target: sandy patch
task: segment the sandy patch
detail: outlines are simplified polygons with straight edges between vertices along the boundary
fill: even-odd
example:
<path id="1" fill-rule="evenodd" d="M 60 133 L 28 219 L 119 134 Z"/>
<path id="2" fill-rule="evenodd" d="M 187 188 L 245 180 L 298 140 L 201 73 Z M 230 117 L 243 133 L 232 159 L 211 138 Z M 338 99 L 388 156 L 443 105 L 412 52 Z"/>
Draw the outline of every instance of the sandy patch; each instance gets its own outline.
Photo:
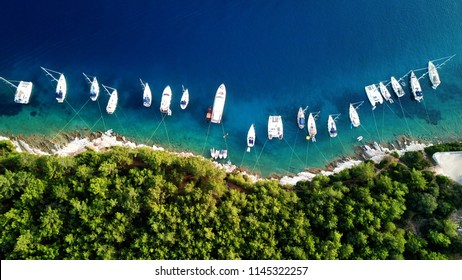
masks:
<path id="1" fill-rule="evenodd" d="M 457 152 L 440 152 L 433 154 L 433 158 L 437 164 L 435 171 L 436 173 L 444 175 L 452 179 L 462 185 L 462 151 Z"/>

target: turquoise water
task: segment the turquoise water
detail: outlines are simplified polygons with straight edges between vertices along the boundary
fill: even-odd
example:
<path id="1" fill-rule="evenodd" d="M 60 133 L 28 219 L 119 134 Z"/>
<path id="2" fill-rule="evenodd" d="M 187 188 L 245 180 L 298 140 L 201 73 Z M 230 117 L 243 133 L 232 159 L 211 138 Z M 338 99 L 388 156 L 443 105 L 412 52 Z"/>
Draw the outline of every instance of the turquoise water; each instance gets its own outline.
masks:
<path id="1" fill-rule="evenodd" d="M 336 158 L 353 153 L 359 134 L 367 141 L 389 142 L 402 135 L 432 141 L 459 140 L 462 130 L 462 33 L 460 29 L 462 2 L 445 0 L 432 3 L 421 0 L 410 3 L 399 1 L 330 1 L 315 3 L 309 1 L 203 1 L 199 3 L 139 1 L 135 4 L 124 1 L 80 1 L 72 3 L 19 1 L 5 4 L 0 26 L 6 26 L 0 50 L 0 76 L 13 80 L 28 80 L 35 83 L 30 105 L 22 106 L 13 103 L 14 91 L 4 84 L 0 85 L 0 135 L 39 134 L 54 136 L 59 132 L 86 129 L 93 131 L 110 129 L 143 143 L 160 145 L 170 149 L 190 151 L 208 156 L 210 148 L 228 148 L 231 163 L 265 175 L 294 173 L 310 167 L 322 167 Z M 412 100 L 409 88 L 405 87 L 406 95 L 393 104 L 381 105 L 373 112 L 364 92 L 365 85 L 403 76 L 410 70 L 424 68 L 428 61 L 453 54 L 457 55 L 438 70 L 443 83 L 433 91 L 427 76 L 420 79 L 425 99 L 420 104 Z M 106 115 L 105 109 L 109 96 L 102 93 L 97 102 L 89 101 L 89 87 L 81 72 L 97 76 L 100 83 L 117 88 L 119 93 L 119 104 L 115 115 Z M 307 130 L 299 130 L 295 121 L 299 106 L 309 106 L 308 111 L 319 112 L 317 143 L 305 141 Z M 222 124 L 207 124 L 204 120 L 207 107 L 212 105 L 216 89 L 224 82 L 228 92 Z M 39 65 L 65 73 L 68 84 L 68 95 L 64 104 L 58 104 L 54 98 L 55 83 L 46 78 Z M 284 140 L 267 141 L 267 121 L 269 115 L 281 115 L 284 122 Z M 166 85 L 171 85 L 173 93 L 172 107 L 173 115 L 163 120 L 159 110 L 161 94 Z M 351 130 L 348 115 L 349 102 L 365 101 L 358 111 L 362 125 Z M 149 83 L 153 93 L 153 104 L 151 108 L 142 107 L 142 91 L 139 78 Z M 331 139 L 327 131 L 327 116 L 336 113 L 342 113 L 337 123 L 338 137 Z M 255 124 L 257 137 L 255 149 L 246 154 L 246 135 L 251 123 Z M 190 103 L 186 110 L 180 110 L 181 85 L 190 89 Z M 17 21 L 17 11 L 21 11 L 22 21 Z M 419 77 L 426 71 L 416 71 Z"/>

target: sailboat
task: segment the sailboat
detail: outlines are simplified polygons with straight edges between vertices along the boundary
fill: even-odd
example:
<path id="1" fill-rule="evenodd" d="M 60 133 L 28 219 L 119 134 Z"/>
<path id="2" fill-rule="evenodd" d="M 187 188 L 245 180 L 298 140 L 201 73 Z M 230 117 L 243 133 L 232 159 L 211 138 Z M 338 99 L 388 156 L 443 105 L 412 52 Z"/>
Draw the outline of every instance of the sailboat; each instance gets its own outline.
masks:
<path id="1" fill-rule="evenodd" d="M 334 115 L 329 115 L 328 118 L 328 130 L 330 137 L 336 137 L 337 135 L 336 120 L 339 116 L 341 114 L 338 114 Z"/>
<path id="2" fill-rule="evenodd" d="M 226 88 L 224 84 L 221 84 L 218 89 L 217 89 L 213 106 L 211 121 L 213 123 L 217 123 L 217 124 L 221 123 L 222 115 L 223 115 L 224 107 L 226 99 Z"/>
<path id="3" fill-rule="evenodd" d="M 373 84 L 365 87 L 365 90 L 368 98 L 372 106 L 372 110 L 374 110 L 376 108 L 376 104 L 378 103 L 382 104 L 383 103 L 383 99 L 378 90 L 375 84 Z"/>
<path id="4" fill-rule="evenodd" d="M 302 129 L 305 127 L 305 110 L 300 107 L 297 115 L 297 123 L 299 128 Z"/>
<path id="5" fill-rule="evenodd" d="M 396 79 L 393 75 L 391 78 L 391 83 L 393 90 L 397 96 L 399 98 L 406 94 L 405 93 L 401 85 Z"/>
<path id="6" fill-rule="evenodd" d="M 152 95 L 151 90 L 148 84 L 144 82 L 140 79 L 141 84 L 143 88 L 143 106 L 146 107 L 150 107 L 152 102 Z"/>
<path id="7" fill-rule="evenodd" d="M 1 77 L 0 78 L 2 80 L 9 85 L 15 88 L 16 88 L 16 90 L 14 100 L 15 103 L 24 104 L 28 104 L 31 94 L 33 86 L 33 82 L 20 81 L 18 85 L 17 86 L 11 82 Z"/>
<path id="8" fill-rule="evenodd" d="M 433 61 L 429 61 L 428 64 L 428 71 L 430 80 L 432 84 L 432 88 L 435 89 L 439 86 L 441 82 L 439 76 L 439 75 L 435 66 L 432 62 Z"/>
<path id="9" fill-rule="evenodd" d="M 161 102 L 160 110 L 162 113 L 166 113 L 169 116 L 171 116 L 172 112 L 170 108 L 171 101 L 172 97 L 172 92 L 170 86 L 166 86 L 163 92 Z"/>
<path id="10" fill-rule="evenodd" d="M 118 94 L 116 89 L 103 85 L 102 85 L 103 87 L 110 96 L 106 109 L 107 113 L 109 114 L 113 114 L 115 111 L 117 106 L 118 100 Z M 112 89 L 112 93 L 110 93 L 108 89 Z"/>
<path id="11" fill-rule="evenodd" d="M 84 73 L 83 74 L 86 79 L 90 84 L 90 98 L 92 101 L 96 101 L 99 95 L 100 89 L 99 84 L 96 77 L 93 77 L 92 79 Z"/>
<path id="12" fill-rule="evenodd" d="M 393 99 L 392 98 L 390 93 L 386 87 L 383 83 L 384 82 L 380 82 L 379 84 L 379 88 L 382 95 L 384 99 L 390 103 L 394 103 Z"/>
<path id="13" fill-rule="evenodd" d="M 357 112 L 357 108 L 362 105 L 363 101 L 355 103 L 350 103 L 349 110 L 349 115 L 352 127 L 358 127 L 360 124 L 360 120 L 359 116 Z"/>
<path id="14" fill-rule="evenodd" d="M 65 77 L 62 73 L 49 69 L 42 67 L 40 68 L 45 71 L 47 75 L 57 82 L 56 93 L 56 99 L 59 103 L 63 103 L 66 97 L 67 91 L 67 86 Z M 52 73 L 58 74 L 59 75 L 59 79 L 55 79 L 57 78 L 52 75 Z"/>
<path id="15" fill-rule="evenodd" d="M 416 101 L 421 102 L 422 98 L 423 100 L 423 95 L 420 84 L 418 80 L 418 79 L 413 71 L 411 71 L 410 82 L 411 90 L 413 94 Z"/>
<path id="16" fill-rule="evenodd" d="M 283 138 L 283 128 L 282 117 L 280 116 L 269 116 L 268 123 L 268 137 L 270 141 L 273 137 L 276 137 L 280 139 L 278 140 L 282 140 Z"/>
<path id="17" fill-rule="evenodd" d="M 247 152 L 250 152 L 251 148 L 254 147 L 256 137 L 255 135 L 255 131 L 254 124 L 252 124 L 249 129 L 248 131 L 247 138 Z"/>
<path id="18" fill-rule="evenodd" d="M 180 108 L 184 110 L 188 106 L 189 102 L 189 90 L 184 88 L 184 86 L 182 86 L 183 92 L 180 102 Z"/>
<path id="19" fill-rule="evenodd" d="M 308 119 L 308 129 L 309 137 L 306 138 L 308 139 L 312 138 L 310 139 L 314 142 L 316 142 L 316 138 L 315 137 L 317 133 L 316 123 L 315 122 L 315 117 L 320 113 L 317 113 L 314 117 L 312 113 L 310 113 Z"/>

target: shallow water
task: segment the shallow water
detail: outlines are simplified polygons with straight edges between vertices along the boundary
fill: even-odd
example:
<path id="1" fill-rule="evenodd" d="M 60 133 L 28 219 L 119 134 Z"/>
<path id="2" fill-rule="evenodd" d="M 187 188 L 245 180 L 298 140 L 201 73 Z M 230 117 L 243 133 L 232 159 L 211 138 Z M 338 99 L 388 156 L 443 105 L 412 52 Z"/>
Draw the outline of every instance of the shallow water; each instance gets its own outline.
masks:
<path id="1" fill-rule="evenodd" d="M 228 148 L 231 162 L 263 175 L 293 173 L 308 167 L 322 167 L 336 158 L 353 153 L 359 134 L 367 141 L 388 142 L 401 135 L 432 141 L 460 139 L 462 128 L 462 65 L 460 21 L 462 2 L 446 0 L 432 3 L 421 0 L 411 3 L 395 0 L 378 3 L 367 1 L 350 1 L 343 3 L 331 0 L 318 3 L 310 1 L 203 1 L 199 3 L 138 1 L 136 5 L 123 1 L 80 1 L 72 3 L 20 1 L 5 4 L 0 24 L 7 27 L 0 48 L 0 76 L 13 80 L 23 79 L 35 82 L 30 104 L 23 107 L 13 103 L 14 91 L 4 84 L 0 85 L 0 134 L 41 134 L 52 137 L 61 131 L 88 129 L 92 131 L 110 129 L 144 143 L 161 145 L 167 148 L 190 151 L 208 156 L 210 148 Z M 433 91 L 427 76 L 420 79 L 425 99 L 420 104 L 412 100 L 409 88 L 405 87 L 406 95 L 392 104 L 382 104 L 372 111 L 364 90 L 365 85 L 389 80 L 390 76 L 402 77 L 412 69 L 425 68 L 428 61 L 453 54 L 457 55 L 438 70 L 443 83 Z M 101 93 L 97 103 L 88 100 L 89 87 L 81 72 L 97 76 L 100 83 L 117 88 L 119 93 L 119 105 L 114 115 L 106 115 L 105 109 L 109 96 Z M 319 112 L 317 143 L 305 141 L 307 130 L 299 130 L 295 121 L 299 106 L 309 106 L 308 111 Z M 207 107 L 212 105 L 216 90 L 221 83 L 226 83 L 227 97 L 222 125 L 207 124 L 204 120 Z M 54 98 L 55 83 L 45 76 L 39 65 L 65 73 L 68 84 L 68 95 L 64 104 L 58 104 Z M 284 122 L 284 139 L 267 141 L 267 121 L 269 115 L 281 115 Z M 159 111 L 161 92 L 169 84 L 173 90 L 172 116 L 163 118 Z M 351 130 L 348 115 L 349 102 L 365 101 L 358 110 L 362 125 Z M 151 108 L 142 107 L 142 91 L 139 78 L 149 83 L 153 93 L 153 104 Z M 330 138 L 327 131 L 327 116 L 336 113 L 342 113 L 337 123 L 338 138 Z M 255 123 L 257 139 L 255 148 L 249 153 L 245 153 L 247 129 Z M 181 85 L 190 89 L 190 103 L 186 110 L 180 110 Z M 424 70 L 416 72 L 418 76 L 425 74 Z M 19 10 L 23 20 L 17 21 Z"/>

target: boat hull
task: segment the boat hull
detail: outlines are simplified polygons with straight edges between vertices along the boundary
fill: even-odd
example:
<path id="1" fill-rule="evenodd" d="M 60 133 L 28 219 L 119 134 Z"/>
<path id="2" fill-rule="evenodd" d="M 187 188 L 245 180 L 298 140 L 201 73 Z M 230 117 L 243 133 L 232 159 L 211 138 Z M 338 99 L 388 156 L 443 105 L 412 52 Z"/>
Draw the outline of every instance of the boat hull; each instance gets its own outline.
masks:
<path id="1" fill-rule="evenodd" d="M 170 105 L 171 103 L 172 96 L 172 92 L 170 86 L 167 86 L 164 90 L 162 96 L 160 110 L 161 113 L 165 113 L 171 115 Z"/>
<path id="2" fill-rule="evenodd" d="M 114 90 L 111 94 L 107 105 L 106 110 L 108 114 L 113 114 L 115 111 L 117 107 L 118 99 L 118 94 L 117 90 Z"/>
<path id="3" fill-rule="evenodd" d="M 421 102 L 422 98 L 423 100 L 423 95 L 419 81 L 414 72 L 411 72 L 410 80 L 411 90 L 413 94 L 416 101 Z"/>
<path id="4" fill-rule="evenodd" d="M 150 88 L 148 84 L 149 83 L 145 83 L 143 94 L 143 106 L 146 107 L 150 107 L 152 103 L 152 93 Z"/>
<path id="5" fill-rule="evenodd" d="M 66 97 L 67 91 L 67 85 L 65 77 L 62 73 L 49 69 L 42 67 L 40 68 L 45 72 L 47 76 L 50 76 L 53 80 L 57 82 L 55 97 L 58 102 L 59 103 L 63 103 Z M 56 77 L 54 77 L 52 73 L 59 74 L 59 79 L 56 79 Z"/>
<path id="6" fill-rule="evenodd" d="M 316 138 L 315 137 L 317 133 L 317 130 L 315 120 L 312 114 L 313 113 L 310 113 L 308 119 L 308 132 L 310 137 L 313 142 L 316 142 Z"/>
<path id="7" fill-rule="evenodd" d="M 283 128 L 282 117 L 280 116 L 269 116 L 268 123 L 268 139 L 271 140 L 275 137 L 282 141 L 283 138 Z"/>
<path id="8" fill-rule="evenodd" d="M 63 103 L 66 97 L 67 91 L 67 86 L 65 76 L 62 74 L 60 74 L 60 79 L 59 77 L 58 83 L 56 89 L 56 99 L 58 102 L 59 103 Z"/>
<path id="9" fill-rule="evenodd" d="M 382 95 L 384 99 L 390 103 L 394 103 L 393 99 L 392 98 L 390 93 L 386 87 L 383 83 L 384 82 L 380 82 L 379 84 L 379 88 Z"/>
<path id="10" fill-rule="evenodd" d="M 359 116 L 357 112 L 357 111 L 352 104 L 350 104 L 349 111 L 349 115 L 352 127 L 358 127 L 360 125 L 360 121 Z"/>
<path id="11" fill-rule="evenodd" d="M 304 111 L 300 106 L 297 116 L 297 122 L 299 129 L 303 129 L 305 126 L 305 115 Z"/>
<path id="12" fill-rule="evenodd" d="M 428 69 L 430 82 L 432 83 L 432 88 L 435 89 L 439 86 L 441 82 L 440 79 L 439 75 L 435 66 L 430 60 L 428 63 Z"/>
<path id="13" fill-rule="evenodd" d="M 255 143 L 255 131 L 253 123 L 248 130 L 247 139 L 247 145 L 249 149 L 253 147 L 254 147 Z"/>
<path id="14" fill-rule="evenodd" d="M 14 101 L 15 103 L 24 104 L 28 104 L 29 102 L 33 86 L 33 83 L 31 82 L 20 81 L 16 91 Z"/>
<path id="15" fill-rule="evenodd" d="M 383 103 L 383 99 L 378 90 L 375 84 L 373 84 L 365 87 L 365 90 L 368 98 L 371 104 L 373 111 L 376 107 L 377 102 L 378 103 L 381 104 Z"/>
<path id="16" fill-rule="evenodd" d="M 182 97 L 180 101 L 180 106 L 182 110 L 186 109 L 189 103 L 189 90 L 187 89 L 185 90 L 184 91 Z"/>
<path id="17" fill-rule="evenodd" d="M 405 95 L 405 93 L 403 89 L 399 83 L 396 79 L 396 78 L 392 76 L 391 79 L 391 83 L 393 91 L 394 91 L 398 98 L 399 98 Z"/>
<path id="18" fill-rule="evenodd" d="M 210 151 L 211 156 L 213 159 L 217 159 L 219 155 L 219 150 L 214 149 L 216 148 L 211 148 Z"/>
<path id="19" fill-rule="evenodd" d="M 94 77 L 90 87 L 90 98 L 92 101 L 96 101 L 99 95 L 100 89 L 99 84 L 96 78 L 97 77 Z"/>
<path id="20" fill-rule="evenodd" d="M 221 84 L 217 90 L 214 101 L 211 119 L 211 122 L 217 124 L 221 123 L 224 107 L 226 99 L 226 88 L 224 84 Z"/>
<path id="21" fill-rule="evenodd" d="M 331 117 L 333 116 L 329 115 L 328 120 L 328 128 L 329 136 L 333 138 L 337 136 L 337 130 L 335 120 Z"/>

